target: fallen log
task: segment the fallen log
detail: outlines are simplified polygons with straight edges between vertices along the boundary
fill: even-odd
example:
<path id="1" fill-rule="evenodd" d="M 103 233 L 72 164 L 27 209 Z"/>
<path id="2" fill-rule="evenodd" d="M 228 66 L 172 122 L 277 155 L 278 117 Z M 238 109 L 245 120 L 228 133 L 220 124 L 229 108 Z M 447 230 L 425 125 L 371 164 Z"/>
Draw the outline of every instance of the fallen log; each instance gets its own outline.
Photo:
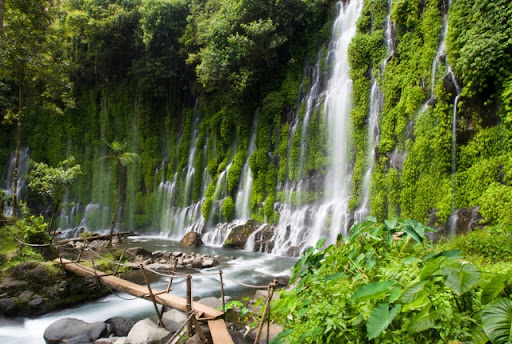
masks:
<path id="1" fill-rule="evenodd" d="M 83 237 L 63 239 L 59 240 L 58 243 L 60 245 L 64 245 L 68 243 L 71 243 L 83 241 L 105 240 L 110 240 L 110 234 L 106 234 L 104 235 L 92 235 L 87 237 Z M 136 235 L 132 232 L 115 232 L 114 234 L 113 232 L 113 237 L 123 237 Z"/>
<path id="2" fill-rule="evenodd" d="M 147 287 L 128 281 L 82 265 L 66 259 L 55 259 L 54 262 L 62 264 L 65 269 L 81 276 L 88 277 L 98 277 L 99 281 L 104 285 L 119 291 L 138 297 L 143 298 L 149 301 L 153 301 L 150 293 Z M 187 312 L 187 303 L 186 299 L 166 293 L 166 291 L 152 290 L 156 303 L 166 306 L 171 307 L 183 312 Z M 224 313 L 215 309 L 196 302 L 192 302 L 192 307 L 197 317 L 202 315 L 216 319 L 222 317 Z"/>

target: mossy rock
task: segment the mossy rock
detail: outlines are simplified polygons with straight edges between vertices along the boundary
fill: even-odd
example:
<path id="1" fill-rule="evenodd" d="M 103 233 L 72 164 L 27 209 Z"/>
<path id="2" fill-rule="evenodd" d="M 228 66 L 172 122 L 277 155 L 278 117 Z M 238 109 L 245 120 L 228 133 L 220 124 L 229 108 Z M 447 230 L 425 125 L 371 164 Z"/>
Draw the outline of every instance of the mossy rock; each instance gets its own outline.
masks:
<path id="1" fill-rule="evenodd" d="M 246 243 L 248 238 L 253 232 L 259 228 L 260 224 L 256 221 L 252 220 L 249 220 L 244 224 L 234 227 L 228 237 L 225 241 L 223 245 L 224 248 L 244 249 Z"/>

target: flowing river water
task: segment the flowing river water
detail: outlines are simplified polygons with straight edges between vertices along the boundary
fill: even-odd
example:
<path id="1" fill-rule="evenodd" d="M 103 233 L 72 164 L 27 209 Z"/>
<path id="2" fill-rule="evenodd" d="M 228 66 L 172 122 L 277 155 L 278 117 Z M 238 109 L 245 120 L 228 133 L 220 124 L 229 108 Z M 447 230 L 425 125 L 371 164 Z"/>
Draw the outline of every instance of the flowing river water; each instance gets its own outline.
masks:
<path id="1" fill-rule="evenodd" d="M 226 274 L 243 283 L 251 285 L 265 285 L 271 282 L 275 276 L 290 275 L 290 269 L 295 263 L 297 259 L 239 250 L 224 249 L 220 247 L 205 246 L 194 248 L 180 248 L 179 243 L 166 238 L 145 236 L 130 238 L 126 246 L 131 247 L 142 247 L 149 251 L 163 250 L 172 252 L 177 251 L 188 253 L 194 252 L 204 254 L 219 255 L 221 263 L 213 268 L 193 271 L 192 284 L 192 294 L 195 299 L 212 296 L 220 297 L 220 287 L 218 275 L 210 273 L 222 270 L 224 274 L 224 282 L 225 294 L 234 298 L 239 298 L 255 294 L 255 290 L 242 287 L 228 278 Z M 87 322 L 102 322 L 112 317 L 119 316 L 135 319 L 140 319 L 155 315 L 154 307 L 151 302 L 142 299 L 134 298 L 130 295 L 116 292 L 99 300 L 71 308 L 32 318 L 6 318 L 0 317 L 0 343 L 19 344 L 44 344 L 43 334 L 46 328 L 52 323 L 62 318 L 70 317 L 80 319 Z M 185 297 L 185 279 L 175 277 L 172 286 L 172 294 Z M 152 288 L 161 290 L 167 288 L 168 278 L 155 277 L 151 284 Z M 134 282 L 143 284 L 143 279 Z"/>

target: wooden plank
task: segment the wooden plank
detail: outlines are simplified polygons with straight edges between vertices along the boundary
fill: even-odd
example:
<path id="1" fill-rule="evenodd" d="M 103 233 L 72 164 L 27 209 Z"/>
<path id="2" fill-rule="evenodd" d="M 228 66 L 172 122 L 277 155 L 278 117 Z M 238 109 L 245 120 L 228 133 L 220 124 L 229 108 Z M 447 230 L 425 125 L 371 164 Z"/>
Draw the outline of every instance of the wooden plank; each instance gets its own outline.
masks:
<path id="1" fill-rule="evenodd" d="M 217 319 L 208 321 L 208 324 L 212 338 L 213 344 L 234 344 L 233 340 L 228 331 L 224 319 Z"/>
<path id="2" fill-rule="evenodd" d="M 107 286 L 122 292 L 151 301 L 152 301 L 148 288 L 122 279 L 114 276 L 109 275 L 103 272 L 96 270 L 96 274 L 93 268 L 86 267 L 66 259 L 62 259 L 62 262 L 65 269 L 85 277 L 92 277 L 99 276 L 100 282 Z M 183 312 L 187 312 L 186 303 L 186 299 L 160 291 L 156 290 L 153 290 L 156 302 L 162 305 L 174 308 Z M 208 317 L 217 318 L 223 316 L 223 312 L 193 301 L 192 306 L 197 317 L 203 314 Z M 55 259 L 54 262 L 61 264 L 60 259 Z"/>

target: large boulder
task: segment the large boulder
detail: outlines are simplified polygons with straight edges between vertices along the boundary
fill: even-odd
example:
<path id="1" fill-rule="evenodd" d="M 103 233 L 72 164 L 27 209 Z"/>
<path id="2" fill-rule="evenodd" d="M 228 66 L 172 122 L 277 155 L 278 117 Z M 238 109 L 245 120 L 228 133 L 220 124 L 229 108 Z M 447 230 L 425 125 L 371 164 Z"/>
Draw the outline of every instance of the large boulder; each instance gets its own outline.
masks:
<path id="1" fill-rule="evenodd" d="M 222 300 L 221 298 L 213 297 L 208 297 L 201 299 L 196 302 L 212 308 L 217 309 L 222 306 Z"/>
<path id="2" fill-rule="evenodd" d="M 105 323 L 110 324 L 112 327 L 112 333 L 113 333 L 118 337 L 126 337 L 129 333 L 132 328 L 135 324 L 135 321 L 131 319 L 122 317 L 114 317 L 105 321 Z"/>
<path id="3" fill-rule="evenodd" d="M 222 246 L 226 248 L 240 249 L 244 249 L 248 238 L 255 231 L 260 227 L 259 223 L 253 220 L 249 220 L 245 223 L 232 228 L 230 233 Z"/>
<path id="4" fill-rule="evenodd" d="M 193 247 L 200 246 L 204 245 L 204 244 L 201 239 L 201 235 L 199 233 L 193 232 L 187 232 L 184 237 L 181 239 L 180 244 L 181 247 Z"/>
<path id="5" fill-rule="evenodd" d="M 162 321 L 164 325 L 167 330 L 173 333 L 178 332 L 187 319 L 187 316 L 183 313 L 175 309 L 171 309 L 162 315 Z M 158 321 L 158 316 L 154 316 L 150 319 L 157 324 Z"/>
<path id="6" fill-rule="evenodd" d="M 108 337 L 111 333 L 110 326 L 104 323 L 88 323 L 78 319 L 72 318 L 63 318 L 51 324 L 45 331 L 43 337 L 47 344 L 76 343 L 90 343 L 102 337 Z"/>
<path id="7" fill-rule="evenodd" d="M 172 333 L 162 328 L 159 328 L 152 320 L 148 318 L 140 321 L 136 323 L 130 331 L 127 337 L 129 343 L 134 344 L 156 344 L 165 343 L 172 337 Z"/>

